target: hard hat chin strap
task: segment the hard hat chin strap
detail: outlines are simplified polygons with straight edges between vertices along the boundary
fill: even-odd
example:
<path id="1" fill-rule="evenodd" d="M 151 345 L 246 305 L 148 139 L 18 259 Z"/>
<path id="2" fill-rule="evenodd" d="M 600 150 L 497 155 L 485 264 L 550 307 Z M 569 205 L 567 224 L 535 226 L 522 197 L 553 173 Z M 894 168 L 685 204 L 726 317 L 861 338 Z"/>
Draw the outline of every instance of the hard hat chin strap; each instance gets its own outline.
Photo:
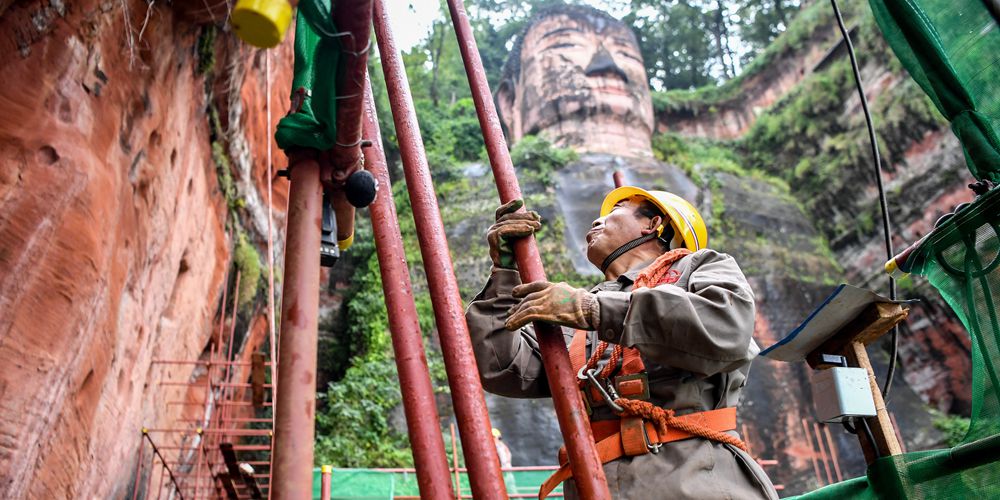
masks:
<path id="1" fill-rule="evenodd" d="M 632 240 L 619 247 L 605 258 L 601 265 L 601 272 L 604 273 L 612 263 L 626 253 L 650 241 L 652 241 L 658 238 L 657 233 L 653 232 Z"/>
<path id="2" fill-rule="evenodd" d="M 669 225 L 665 225 L 662 235 L 658 235 L 655 231 L 643 236 L 634 239 L 620 246 L 605 258 L 600 267 L 601 272 L 605 273 L 612 263 L 626 253 L 648 242 L 659 239 L 666 247 L 670 248 L 670 241 L 673 237 L 674 233 L 672 229 Z"/>

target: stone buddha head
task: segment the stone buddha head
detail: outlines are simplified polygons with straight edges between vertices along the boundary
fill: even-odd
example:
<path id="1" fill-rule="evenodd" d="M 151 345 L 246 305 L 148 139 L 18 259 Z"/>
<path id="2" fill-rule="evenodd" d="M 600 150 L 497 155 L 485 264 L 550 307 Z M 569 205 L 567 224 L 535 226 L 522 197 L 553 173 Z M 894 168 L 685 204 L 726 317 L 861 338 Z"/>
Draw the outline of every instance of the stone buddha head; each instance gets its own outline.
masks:
<path id="1" fill-rule="evenodd" d="M 561 5 L 542 10 L 531 18 L 515 45 L 505 65 L 495 98 L 509 141 L 513 144 L 526 135 L 540 135 L 560 146 L 571 148 L 582 153 L 605 153 L 628 157 L 651 157 L 651 139 L 654 123 L 651 97 L 642 58 L 635 35 L 629 27 L 606 13 L 590 7 Z"/>

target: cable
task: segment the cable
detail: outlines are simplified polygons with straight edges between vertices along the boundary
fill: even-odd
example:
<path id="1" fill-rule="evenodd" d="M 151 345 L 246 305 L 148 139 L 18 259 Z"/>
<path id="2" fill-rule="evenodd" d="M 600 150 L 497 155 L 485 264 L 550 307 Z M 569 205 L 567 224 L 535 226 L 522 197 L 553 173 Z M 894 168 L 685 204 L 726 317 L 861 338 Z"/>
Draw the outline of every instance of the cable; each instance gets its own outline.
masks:
<path id="1" fill-rule="evenodd" d="M 872 431 L 868 423 L 865 419 L 861 417 L 857 417 L 857 421 L 859 421 L 862 427 L 874 453 L 876 459 L 881 458 L 881 453 L 876 442 Z"/>
<path id="2" fill-rule="evenodd" d="M 853 74 L 865 117 L 875 166 L 875 175 L 879 197 L 886 251 L 886 262 L 894 257 L 890 226 L 890 220 L 882 177 L 881 160 L 873 121 L 863 86 L 854 48 L 844 22 L 837 0 L 830 0 L 837 20 L 840 30 L 847 47 Z M 893 327 L 891 335 L 891 353 L 885 382 L 882 391 L 883 399 L 887 401 L 894 376 L 898 351 L 898 325 Z M 889 276 L 889 296 L 890 300 L 896 300 L 896 286 L 894 278 Z"/>

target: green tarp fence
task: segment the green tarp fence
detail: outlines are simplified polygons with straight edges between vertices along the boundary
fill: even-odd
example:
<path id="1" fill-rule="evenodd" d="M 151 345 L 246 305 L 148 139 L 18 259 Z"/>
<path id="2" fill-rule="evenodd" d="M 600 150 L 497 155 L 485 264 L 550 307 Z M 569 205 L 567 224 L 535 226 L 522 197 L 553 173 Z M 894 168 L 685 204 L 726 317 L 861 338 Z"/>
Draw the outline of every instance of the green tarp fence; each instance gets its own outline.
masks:
<path id="1" fill-rule="evenodd" d="M 291 97 L 293 104 L 297 103 L 298 109 L 280 120 L 275 136 L 278 146 L 284 150 L 295 147 L 328 150 L 334 146 L 336 138 L 336 121 L 337 75 L 342 70 L 341 46 L 337 30 L 332 21 L 330 10 L 330 0 L 301 0 L 298 5 L 295 28 L 293 80 Z"/>
<path id="2" fill-rule="evenodd" d="M 420 497 L 415 473 L 392 470 L 366 469 L 344 469 L 334 468 L 331 477 L 331 496 L 333 500 L 389 499 L 401 497 Z M 552 474 L 553 470 L 510 471 L 503 474 L 509 495 L 536 495 L 542 483 Z M 321 477 L 320 468 L 314 470 L 313 499 L 320 499 Z M 461 493 L 467 496 L 472 494 L 467 473 L 460 471 Z M 562 491 L 562 485 L 553 492 L 559 495 Z"/>

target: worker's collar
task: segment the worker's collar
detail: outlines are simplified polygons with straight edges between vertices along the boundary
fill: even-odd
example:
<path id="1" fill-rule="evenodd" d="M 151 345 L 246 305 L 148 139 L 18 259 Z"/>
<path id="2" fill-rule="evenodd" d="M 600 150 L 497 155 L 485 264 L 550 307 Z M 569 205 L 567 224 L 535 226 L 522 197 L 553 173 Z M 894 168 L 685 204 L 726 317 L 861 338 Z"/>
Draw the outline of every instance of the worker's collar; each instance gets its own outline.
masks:
<path id="1" fill-rule="evenodd" d="M 655 258 L 640 263 L 635 266 L 623 274 L 619 276 L 616 280 L 624 286 L 632 285 L 640 273 L 642 271 L 654 262 Z"/>

